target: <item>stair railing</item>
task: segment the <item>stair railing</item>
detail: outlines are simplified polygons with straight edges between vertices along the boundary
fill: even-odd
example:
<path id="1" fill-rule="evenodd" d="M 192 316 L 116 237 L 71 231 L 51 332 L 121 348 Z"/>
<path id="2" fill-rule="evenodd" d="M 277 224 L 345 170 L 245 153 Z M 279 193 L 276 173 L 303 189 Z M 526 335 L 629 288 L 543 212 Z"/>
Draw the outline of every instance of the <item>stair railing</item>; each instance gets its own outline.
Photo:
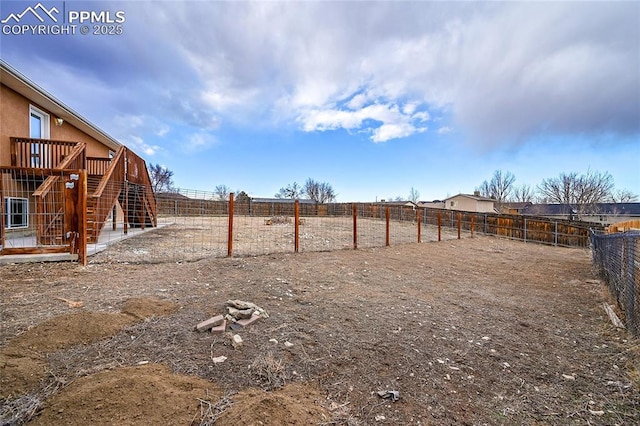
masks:
<path id="1" fill-rule="evenodd" d="M 89 237 L 93 241 L 97 240 L 101 230 L 124 185 L 125 177 L 126 148 L 122 145 L 116 153 L 97 187 L 94 193 L 88 197 L 88 206 L 93 207 L 93 212 L 88 219 L 94 221 L 92 233 Z"/>

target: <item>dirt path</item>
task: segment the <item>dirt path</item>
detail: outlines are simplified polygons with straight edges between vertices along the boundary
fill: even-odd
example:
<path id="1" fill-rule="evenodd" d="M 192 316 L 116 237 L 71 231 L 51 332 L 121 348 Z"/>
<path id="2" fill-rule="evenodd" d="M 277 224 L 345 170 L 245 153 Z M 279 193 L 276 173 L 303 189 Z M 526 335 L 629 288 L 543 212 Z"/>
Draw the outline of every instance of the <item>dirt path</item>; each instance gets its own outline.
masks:
<path id="1" fill-rule="evenodd" d="M 93 424 L 111 424 L 114 414 L 94 399 L 112 393 L 115 385 L 124 396 L 117 407 L 119 424 L 167 423 L 168 416 L 183 424 L 229 424 L 239 422 L 256 424 L 376 424 L 633 424 L 640 415 L 639 344 L 611 326 L 601 306 L 606 295 L 591 273 L 589 251 L 528 244 L 487 237 L 371 249 L 204 260 L 192 263 L 124 264 L 92 264 L 85 268 L 69 264 L 8 265 L 0 268 L 2 328 L 0 335 L 3 377 L 10 371 L 19 377 L 40 371 L 35 381 L 4 391 L 3 418 L 25 412 L 25 392 L 45 407 L 34 420 L 44 425 L 62 409 L 66 418 L 90 418 Z M 84 344 L 59 347 L 39 346 L 37 339 L 25 347 L 24 336 L 43 329 L 46 322 L 78 312 L 135 318 Z M 271 316 L 237 332 L 245 343 L 234 349 L 229 336 L 194 332 L 196 323 L 222 312 L 227 299 L 249 300 L 265 308 Z M 132 373 L 127 368 L 148 368 L 157 374 L 158 380 L 125 382 L 121 379 Z M 133 298 L 170 302 L 177 310 L 143 309 Z M 152 409 L 155 393 L 176 409 L 175 413 Z M 399 391 L 399 401 L 379 397 L 378 391 Z M 60 299 L 82 302 L 83 306 L 75 309 Z M 14 366 L 20 357 L 34 364 Z M 222 355 L 227 359 L 220 364 L 211 360 Z M 83 401 L 96 402 L 90 411 Z"/>

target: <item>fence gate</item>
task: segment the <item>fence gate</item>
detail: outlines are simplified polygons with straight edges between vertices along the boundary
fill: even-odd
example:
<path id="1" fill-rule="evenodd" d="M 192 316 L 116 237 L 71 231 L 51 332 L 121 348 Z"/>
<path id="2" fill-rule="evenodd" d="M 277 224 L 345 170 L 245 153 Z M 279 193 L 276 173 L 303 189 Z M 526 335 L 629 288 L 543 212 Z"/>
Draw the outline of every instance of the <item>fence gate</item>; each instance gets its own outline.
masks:
<path id="1" fill-rule="evenodd" d="M 0 171 L 0 198 L 2 202 L 0 206 L 0 255 L 24 254 L 68 253 L 77 255 L 79 262 L 86 265 L 86 221 L 87 175 L 85 170 L 57 170 L 34 168 L 2 167 Z"/>

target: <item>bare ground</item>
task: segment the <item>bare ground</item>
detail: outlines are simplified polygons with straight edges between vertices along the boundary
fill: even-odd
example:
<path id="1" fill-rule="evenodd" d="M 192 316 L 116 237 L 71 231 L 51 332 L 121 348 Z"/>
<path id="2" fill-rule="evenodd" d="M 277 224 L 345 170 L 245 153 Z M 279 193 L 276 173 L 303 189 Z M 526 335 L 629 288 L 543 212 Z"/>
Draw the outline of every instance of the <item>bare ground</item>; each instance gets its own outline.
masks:
<path id="1" fill-rule="evenodd" d="M 611 325 L 602 308 L 606 294 L 591 272 L 589 250 L 550 247 L 485 237 L 440 242 L 317 253 L 281 254 L 226 259 L 208 258 L 192 262 L 110 263 L 115 253 L 84 268 L 73 264 L 6 265 L 0 268 L 2 329 L 0 335 L 1 423 L 19 423 L 32 418 L 33 424 L 364 424 L 637 424 L 640 414 L 639 343 Z M 239 332 L 245 344 L 234 349 L 228 336 L 194 332 L 195 324 L 221 312 L 227 299 L 248 300 L 265 308 L 270 316 Z M 377 391 L 399 391 L 399 401 L 379 397 Z M 212 358 L 226 356 L 223 363 L 213 363 Z"/>

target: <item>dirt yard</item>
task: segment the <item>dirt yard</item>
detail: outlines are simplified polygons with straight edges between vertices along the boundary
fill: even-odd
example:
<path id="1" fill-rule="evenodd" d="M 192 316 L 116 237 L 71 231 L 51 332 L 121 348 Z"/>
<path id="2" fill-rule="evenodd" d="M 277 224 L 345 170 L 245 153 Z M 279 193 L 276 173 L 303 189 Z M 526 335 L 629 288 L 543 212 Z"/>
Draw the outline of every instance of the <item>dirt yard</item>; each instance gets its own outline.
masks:
<path id="1" fill-rule="evenodd" d="M 281 254 L 233 258 L 207 258 L 192 262 L 112 263 L 113 255 L 95 258 L 87 268 L 68 263 L 7 265 L 0 267 L 2 327 L 0 337 L 0 424 L 70 425 L 103 424 L 265 425 L 474 424 L 591 424 L 637 424 L 640 418 L 640 349 L 638 341 L 613 328 L 601 305 L 607 295 L 592 273 L 589 250 L 550 247 L 486 237 L 318 253 Z M 218 335 L 194 330 L 198 323 L 224 311 L 228 299 L 247 300 L 265 309 L 270 315 L 245 328 Z M 241 335 L 242 346 L 232 345 L 232 334 Z"/>

